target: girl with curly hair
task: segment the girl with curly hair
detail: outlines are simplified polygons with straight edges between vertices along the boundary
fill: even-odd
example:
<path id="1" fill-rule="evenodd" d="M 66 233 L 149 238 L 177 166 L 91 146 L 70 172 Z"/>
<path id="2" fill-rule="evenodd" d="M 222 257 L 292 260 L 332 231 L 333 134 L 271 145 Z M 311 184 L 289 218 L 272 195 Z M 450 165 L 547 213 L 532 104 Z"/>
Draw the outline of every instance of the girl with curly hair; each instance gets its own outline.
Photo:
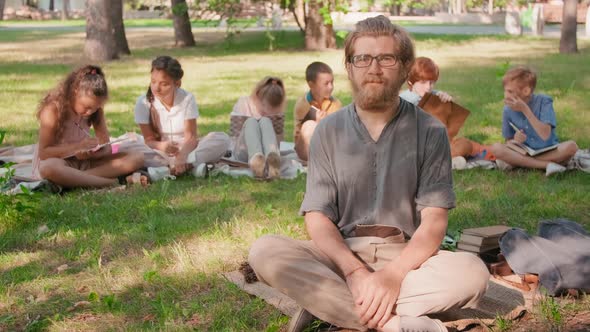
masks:
<path id="1" fill-rule="evenodd" d="M 41 100 L 38 110 L 37 117 L 40 123 L 39 139 L 33 163 L 33 171 L 36 177 L 45 179 L 67 188 L 81 187 L 96 188 L 112 186 L 122 182 L 147 184 L 148 178 L 140 174 L 125 176 L 134 172 L 143 166 L 143 154 L 130 152 L 126 153 L 117 152 L 114 147 L 107 145 L 99 149 L 99 145 L 110 142 L 103 109 L 108 97 L 108 89 L 104 74 L 100 67 L 88 65 L 71 72 L 57 87 L 52 90 Z M 89 132 L 92 127 L 94 135 Z"/>

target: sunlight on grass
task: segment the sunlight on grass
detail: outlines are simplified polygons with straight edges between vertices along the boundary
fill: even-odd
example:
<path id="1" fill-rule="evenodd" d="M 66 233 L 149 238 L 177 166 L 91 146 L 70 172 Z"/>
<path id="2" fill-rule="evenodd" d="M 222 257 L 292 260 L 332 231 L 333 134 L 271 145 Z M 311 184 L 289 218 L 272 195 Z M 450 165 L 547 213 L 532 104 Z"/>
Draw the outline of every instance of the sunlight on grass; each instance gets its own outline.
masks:
<path id="1" fill-rule="evenodd" d="M 286 326 L 286 317 L 259 299 L 253 299 L 219 275 L 236 269 L 246 258 L 251 243 L 264 234 L 281 234 L 299 239 L 307 239 L 302 217 L 296 215 L 305 190 L 305 175 L 293 180 L 266 182 L 220 176 L 200 180 L 188 176 L 169 182 L 154 183 L 147 189 L 134 188 L 121 193 L 99 193 L 81 190 L 58 196 L 42 196 L 34 217 L 26 215 L 19 223 L 0 224 L 0 330 L 148 330 L 275 331 Z M 136 99 L 147 91 L 151 61 L 156 55 L 169 54 L 179 58 L 186 72 L 181 86 L 195 94 L 199 107 L 199 134 L 228 130 L 231 110 L 238 97 L 249 94 L 258 80 L 267 75 L 277 75 L 285 81 L 288 105 L 285 133 L 288 140 L 293 129 L 292 105 L 307 89 L 304 77 L 305 68 L 311 61 L 325 61 L 335 70 L 335 95 L 346 104 L 352 100 L 341 51 L 301 52 L 302 38 L 298 33 L 277 33 L 278 50 L 269 54 L 264 33 L 243 33 L 231 44 L 224 42 L 222 33 L 196 32 L 198 48 L 173 49 L 173 35 L 166 29 L 134 30 L 127 32 L 133 55 L 104 65 L 111 95 L 105 109 L 110 133 L 116 136 L 128 131 L 139 131 L 132 118 Z M 442 69 L 438 89 L 449 92 L 457 101 L 472 111 L 461 134 L 485 143 L 501 142 L 502 86 L 497 70 L 506 62 L 531 65 L 540 72 L 538 92 L 553 95 L 559 125 L 557 131 L 561 139 L 575 139 L 581 147 L 589 147 L 590 103 L 586 93 L 590 87 L 589 42 L 580 41 L 580 55 L 558 55 L 556 41 L 526 38 L 416 35 L 417 55 L 432 56 Z M 450 211 L 449 231 L 492 224 L 504 224 L 534 231 L 540 219 L 565 217 L 589 226 L 590 177 L 578 171 L 548 178 L 535 171 L 503 172 L 475 170 L 454 173 L 457 208 Z M 35 116 L 38 101 L 73 67 L 82 63 L 83 32 L 38 33 L 24 30 L 20 39 L 11 34 L 0 38 L 0 97 L 3 101 L 1 129 L 8 130 L 7 143 L 15 145 L 35 143 L 38 125 Z M 48 231 L 39 235 L 37 228 L 46 224 Z M 586 310 L 590 301 L 577 307 Z"/>

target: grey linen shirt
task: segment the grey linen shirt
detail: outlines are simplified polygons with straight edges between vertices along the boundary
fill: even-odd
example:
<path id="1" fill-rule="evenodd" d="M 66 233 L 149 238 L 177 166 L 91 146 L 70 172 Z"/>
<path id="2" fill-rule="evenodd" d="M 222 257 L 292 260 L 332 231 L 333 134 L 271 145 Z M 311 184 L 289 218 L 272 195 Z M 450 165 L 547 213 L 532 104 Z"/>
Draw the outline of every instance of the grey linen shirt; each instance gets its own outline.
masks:
<path id="1" fill-rule="evenodd" d="M 361 224 L 367 225 L 378 224 L 396 226 L 411 237 L 420 223 L 420 211 L 426 207 L 437 207 L 449 209 L 455 207 L 455 197 L 452 185 L 450 146 L 444 125 L 413 104 L 401 99 L 398 113 L 384 128 L 378 140 L 374 141 L 358 116 L 354 104 L 347 105 L 342 110 L 327 117 L 318 124 L 311 140 L 306 190 L 299 214 L 314 211 L 321 212 L 336 224 L 345 238 L 353 236 L 356 225 Z"/>

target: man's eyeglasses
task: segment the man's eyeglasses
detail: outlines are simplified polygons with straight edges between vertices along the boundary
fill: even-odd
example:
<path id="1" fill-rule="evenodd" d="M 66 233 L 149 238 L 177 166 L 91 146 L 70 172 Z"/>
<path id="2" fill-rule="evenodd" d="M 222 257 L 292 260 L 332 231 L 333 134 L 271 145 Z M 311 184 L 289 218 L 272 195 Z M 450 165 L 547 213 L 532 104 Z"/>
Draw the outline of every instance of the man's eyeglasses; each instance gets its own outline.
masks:
<path id="1" fill-rule="evenodd" d="M 379 66 L 384 67 L 391 67 L 395 66 L 398 62 L 398 57 L 393 54 L 381 54 L 376 56 L 372 56 L 367 54 L 359 54 L 361 55 L 349 56 L 348 60 L 352 65 L 358 68 L 362 68 L 369 67 L 375 59 L 379 65 Z"/>

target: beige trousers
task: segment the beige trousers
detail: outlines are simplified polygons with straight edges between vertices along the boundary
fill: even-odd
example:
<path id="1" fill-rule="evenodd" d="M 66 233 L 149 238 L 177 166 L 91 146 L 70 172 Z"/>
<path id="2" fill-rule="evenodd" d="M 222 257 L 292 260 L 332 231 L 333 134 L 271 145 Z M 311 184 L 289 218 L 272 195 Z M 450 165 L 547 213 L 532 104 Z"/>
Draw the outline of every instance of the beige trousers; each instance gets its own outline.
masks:
<path id="1" fill-rule="evenodd" d="M 295 300 L 298 304 L 317 317 L 336 326 L 364 331 L 366 327 L 360 324 L 358 315 L 355 311 L 353 299 L 341 272 L 337 266 L 310 241 L 300 241 L 281 236 L 268 235 L 258 239 L 253 245 L 249 254 L 249 263 L 260 280 Z M 419 316 L 447 311 L 453 308 L 465 308 L 474 307 L 485 292 L 489 275 L 486 267 L 478 257 L 469 253 L 457 253 L 446 251 L 441 251 L 424 262 L 418 269 L 409 272 L 402 283 L 395 311 L 399 316 Z M 398 257 L 406 244 L 402 238 L 396 237 L 381 238 L 371 236 L 351 238 L 345 240 L 350 249 L 370 268 L 377 271 L 383 268 L 385 264 Z"/>

